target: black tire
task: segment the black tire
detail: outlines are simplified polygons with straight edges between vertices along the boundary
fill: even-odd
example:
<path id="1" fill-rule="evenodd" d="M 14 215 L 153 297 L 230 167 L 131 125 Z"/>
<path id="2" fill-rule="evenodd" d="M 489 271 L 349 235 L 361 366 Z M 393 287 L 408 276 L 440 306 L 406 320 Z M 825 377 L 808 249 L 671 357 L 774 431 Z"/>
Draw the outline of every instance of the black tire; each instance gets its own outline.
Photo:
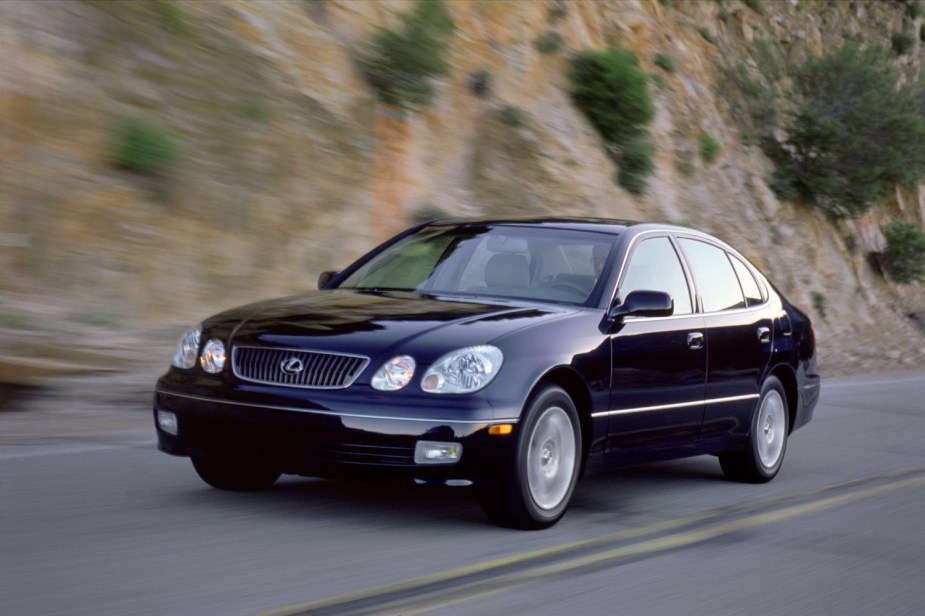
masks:
<path id="1" fill-rule="evenodd" d="M 581 469 L 582 441 L 578 412 L 569 395 L 559 387 L 547 386 L 533 396 L 517 427 L 516 439 L 511 458 L 504 468 L 501 480 L 480 490 L 480 500 L 487 516 L 497 524 L 515 529 L 533 530 L 547 528 L 559 521 L 568 507 Z"/>
<path id="2" fill-rule="evenodd" d="M 719 454 L 719 458 L 722 470 L 728 479 L 750 483 L 765 483 L 774 478 L 779 471 L 785 454 L 790 425 L 789 412 L 786 393 L 780 381 L 775 376 L 769 376 L 763 385 L 758 401 L 752 414 L 751 424 L 745 448 L 740 452 Z"/>
<path id="3" fill-rule="evenodd" d="M 191 460 L 195 470 L 202 480 L 216 489 L 245 492 L 266 489 L 273 485 L 281 474 L 278 470 L 257 461 L 243 461 L 235 459 L 193 457 Z"/>

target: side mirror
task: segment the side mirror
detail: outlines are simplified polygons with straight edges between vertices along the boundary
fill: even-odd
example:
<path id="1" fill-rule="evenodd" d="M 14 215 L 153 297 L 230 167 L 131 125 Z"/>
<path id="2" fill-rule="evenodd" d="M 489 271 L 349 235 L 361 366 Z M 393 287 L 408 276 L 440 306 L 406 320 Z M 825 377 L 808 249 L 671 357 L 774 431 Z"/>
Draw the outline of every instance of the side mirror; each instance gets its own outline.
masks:
<path id="1" fill-rule="evenodd" d="M 319 275 L 318 282 L 318 289 L 322 290 L 325 289 L 330 282 L 332 280 L 340 273 L 336 271 L 324 271 Z"/>
<path id="2" fill-rule="evenodd" d="M 654 317 L 663 316 L 669 316 L 673 314 L 673 300 L 669 294 L 660 291 L 638 290 L 630 293 L 621 304 L 613 307 L 609 313 L 610 319 L 621 319 L 626 316 Z"/>

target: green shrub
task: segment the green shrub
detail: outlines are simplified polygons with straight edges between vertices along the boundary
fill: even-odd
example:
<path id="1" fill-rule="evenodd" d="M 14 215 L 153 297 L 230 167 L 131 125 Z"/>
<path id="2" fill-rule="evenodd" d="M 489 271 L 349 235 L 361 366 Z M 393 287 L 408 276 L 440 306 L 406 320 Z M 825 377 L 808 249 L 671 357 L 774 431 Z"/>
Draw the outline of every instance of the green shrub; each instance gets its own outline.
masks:
<path id="1" fill-rule="evenodd" d="M 556 53 L 562 49 L 564 45 L 564 41 L 562 37 L 558 32 L 552 31 L 547 31 L 536 37 L 533 42 L 534 47 L 541 53 L 548 54 Z"/>
<path id="2" fill-rule="evenodd" d="M 527 127 L 530 122 L 528 113 L 521 107 L 514 105 L 508 105 L 500 110 L 500 120 L 506 125 L 516 128 L 520 128 Z"/>
<path id="3" fill-rule="evenodd" d="M 721 150 L 720 144 L 711 136 L 707 134 L 701 134 L 699 140 L 699 152 L 702 159 L 709 164 L 713 162 L 719 154 Z"/>
<path id="4" fill-rule="evenodd" d="M 621 145 L 617 157 L 618 168 L 617 179 L 618 184 L 633 194 L 640 195 L 646 192 L 647 184 L 647 177 L 654 171 L 654 148 L 647 135 L 634 138 Z"/>
<path id="5" fill-rule="evenodd" d="M 480 69 L 470 75 L 469 82 L 469 88 L 472 94 L 480 98 L 486 98 L 490 96 L 491 92 L 491 74 L 485 69 Z"/>
<path id="6" fill-rule="evenodd" d="M 755 146 L 760 145 L 760 138 L 756 134 L 752 132 L 747 131 L 740 134 L 740 142 L 747 147 L 751 147 Z"/>
<path id="7" fill-rule="evenodd" d="M 648 77 L 639 67 L 639 60 L 634 52 L 617 48 L 611 48 L 605 51 L 585 51 L 574 56 L 571 62 L 571 95 L 574 102 L 588 117 L 607 143 L 620 144 L 645 132 L 645 127 L 654 117 L 655 109 L 648 91 Z"/>
<path id="8" fill-rule="evenodd" d="M 0 312 L 0 328 L 5 328 L 19 330 L 41 330 L 46 328 L 33 314 L 11 313 Z"/>
<path id="9" fill-rule="evenodd" d="M 75 311 L 69 315 L 70 320 L 82 324 L 94 326 L 112 326 L 121 323 L 123 319 L 122 315 L 108 309 L 100 308 L 85 308 Z"/>
<path id="10" fill-rule="evenodd" d="M 556 0 L 550 4 L 547 15 L 549 23 L 554 23 L 560 20 L 566 16 L 568 12 L 567 0 Z"/>
<path id="11" fill-rule="evenodd" d="M 713 34 L 708 28 L 704 27 L 699 27 L 698 31 L 703 39 L 710 43 L 710 44 L 717 45 L 717 40 Z"/>
<path id="12" fill-rule="evenodd" d="M 127 116 L 117 120 L 114 128 L 109 159 L 115 166 L 135 172 L 152 176 L 161 176 L 179 157 L 179 145 L 164 127 L 150 119 L 137 116 Z"/>
<path id="13" fill-rule="evenodd" d="M 734 115 L 742 119 L 749 118 L 758 126 L 748 126 L 750 130 L 758 129 L 762 133 L 767 132 L 775 126 L 778 118 L 777 106 L 780 88 L 777 84 L 786 72 L 784 59 L 780 49 L 775 42 L 761 39 L 756 39 L 752 55 L 760 72 L 753 71 L 743 62 L 721 65 L 720 69 L 722 76 L 718 90 L 731 106 Z M 734 90 L 738 90 L 742 97 L 734 97 Z"/>
<path id="14" fill-rule="evenodd" d="M 763 15 L 764 13 L 764 0 L 744 0 L 746 5 L 751 9 L 757 13 Z"/>
<path id="15" fill-rule="evenodd" d="M 669 73 L 674 73 L 675 69 L 675 64 L 673 59 L 670 55 L 663 53 L 658 53 L 654 58 L 655 65 Z"/>
<path id="16" fill-rule="evenodd" d="M 886 240 L 886 248 L 884 254 L 883 262 L 893 279 L 900 283 L 910 283 L 914 281 L 925 282 L 925 233 L 917 229 L 915 225 L 898 221 L 894 221 L 880 228 Z"/>
<path id="17" fill-rule="evenodd" d="M 754 56 L 763 76 L 771 82 L 779 81 L 784 76 L 785 68 L 781 59 L 781 54 L 779 49 L 774 41 L 760 38 L 755 40 L 754 47 Z"/>
<path id="18" fill-rule="evenodd" d="M 693 174 L 695 170 L 694 165 L 688 160 L 678 160 L 675 165 L 677 170 L 683 174 L 689 176 Z"/>
<path id="19" fill-rule="evenodd" d="M 449 218 L 449 214 L 444 210 L 438 206 L 428 203 L 426 203 L 414 210 L 412 217 L 412 224 L 419 224 Z"/>
<path id="20" fill-rule="evenodd" d="M 179 5 L 172 1 L 166 0 L 160 0 L 155 6 L 162 27 L 172 34 L 179 35 L 186 33 L 187 29 L 186 17 L 183 11 Z"/>
<path id="21" fill-rule="evenodd" d="M 819 58 L 809 59 L 794 75 L 794 109 L 784 127 L 787 137 L 781 144 L 769 139 L 764 150 L 777 165 L 772 185 L 780 195 L 781 188 L 799 194 L 834 218 L 856 217 L 862 214 L 895 185 L 915 183 L 925 176 L 925 90 L 917 83 L 899 85 L 899 75 L 883 49 L 874 47 L 864 49 L 852 42 Z"/>
<path id="22" fill-rule="evenodd" d="M 619 184 L 634 194 L 643 194 L 646 188 L 646 178 L 654 169 L 654 148 L 649 140 L 647 126 L 654 116 L 655 110 L 648 89 L 648 76 L 640 69 L 638 56 L 633 52 L 617 48 L 610 48 L 604 51 L 584 51 L 572 57 L 570 78 L 572 83 L 571 96 L 576 105 L 584 112 L 603 138 L 617 153 L 615 157 L 619 168 L 616 179 Z"/>
<path id="23" fill-rule="evenodd" d="M 900 56 L 908 54 L 913 49 L 914 43 L 914 36 L 911 32 L 905 31 L 896 31 L 891 36 L 891 44 L 895 55 Z"/>
<path id="24" fill-rule="evenodd" d="M 451 68 L 447 57 L 448 39 L 455 26 L 442 0 L 418 0 L 413 9 L 400 15 L 400 25 L 396 30 L 380 29 L 373 35 L 370 50 L 359 62 L 361 69 L 369 83 L 378 90 L 380 97 L 387 101 L 410 106 L 424 106 L 432 101 L 435 91 L 431 80 L 449 74 Z"/>
<path id="25" fill-rule="evenodd" d="M 796 199 L 800 196 L 800 192 L 790 176 L 777 169 L 767 181 L 768 186 L 780 201 L 792 201 Z"/>
<path id="26" fill-rule="evenodd" d="M 909 4 L 908 10 L 911 18 L 916 19 L 925 16 L 925 2 L 920 0 Z"/>
<path id="27" fill-rule="evenodd" d="M 811 294 L 812 304 L 817 314 L 825 321 L 827 317 L 826 310 L 826 299 L 823 293 L 814 290 Z"/>
<path id="28" fill-rule="evenodd" d="M 269 113 L 265 105 L 258 101 L 249 100 L 247 101 L 243 101 L 235 105 L 234 109 L 239 115 L 258 122 L 266 122 L 269 118 Z"/>
<path id="29" fill-rule="evenodd" d="M 766 93 L 763 85 L 749 74 L 747 66 L 743 62 L 739 62 L 733 65 L 725 65 L 720 68 L 723 75 L 724 82 L 732 85 L 750 99 L 756 99 L 765 96 Z"/>

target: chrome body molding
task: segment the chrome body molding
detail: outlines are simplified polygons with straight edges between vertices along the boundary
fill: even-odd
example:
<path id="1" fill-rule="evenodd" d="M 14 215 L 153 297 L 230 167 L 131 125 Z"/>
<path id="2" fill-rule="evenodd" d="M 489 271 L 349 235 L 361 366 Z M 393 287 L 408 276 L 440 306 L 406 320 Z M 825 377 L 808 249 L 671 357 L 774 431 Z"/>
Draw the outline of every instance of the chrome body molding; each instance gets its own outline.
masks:
<path id="1" fill-rule="evenodd" d="M 593 413 L 591 418 L 598 418 L 626 414 L 649 412 L 654 411 L 693 407 L 698 405 L 717 404 L 749 400 L 759 398 L 759 393 L 720 398 L 663 405 L 622 409 Z"/>

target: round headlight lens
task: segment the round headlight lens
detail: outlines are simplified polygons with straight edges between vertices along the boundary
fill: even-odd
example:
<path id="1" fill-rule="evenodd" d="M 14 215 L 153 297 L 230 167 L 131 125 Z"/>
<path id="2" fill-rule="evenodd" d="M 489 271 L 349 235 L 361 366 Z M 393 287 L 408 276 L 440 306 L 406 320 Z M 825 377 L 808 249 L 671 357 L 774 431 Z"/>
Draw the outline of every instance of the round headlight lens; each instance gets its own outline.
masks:
<path id="1" fill-rule="evenodd" d="M 503 362 L 503 354 L 499 348 L 489 345 L 481 345 L 456 350 L 441 357 L 429 368 L 422 379 L 421 386 L 425 392 L 440 394 L 461 394 L 475 392 L 487 386 L 496 376 Z"/>
<path id="2" fill-rule="evenodd" d="M 212 374 L 216 374 L 222 371 L 226 360 L 226 356 L 224 344 L 220 340 L 214 339 L 210 339 L 206 344 L 200 357 L 200 363 L 204 371 Z"/>
<path id="3" fill-rule="evenodd" d="M 416 366 L 415 360 L 409 356 L 396 356 L 385 362 L 379 369 L 372 378 L 371 385 L 374 389 L 382 391 L 393 391 L 398 390 L 406 386 L 412 380 Z"/>
<path id="4" fill-rule="evenodd" d="M 171 364 L 176 367 L 184 369 L 189 369 L 195 366 L 200 343 L 201 329 L 201 325 L 189 330 L 183 334 L 178 342 Z"/>

